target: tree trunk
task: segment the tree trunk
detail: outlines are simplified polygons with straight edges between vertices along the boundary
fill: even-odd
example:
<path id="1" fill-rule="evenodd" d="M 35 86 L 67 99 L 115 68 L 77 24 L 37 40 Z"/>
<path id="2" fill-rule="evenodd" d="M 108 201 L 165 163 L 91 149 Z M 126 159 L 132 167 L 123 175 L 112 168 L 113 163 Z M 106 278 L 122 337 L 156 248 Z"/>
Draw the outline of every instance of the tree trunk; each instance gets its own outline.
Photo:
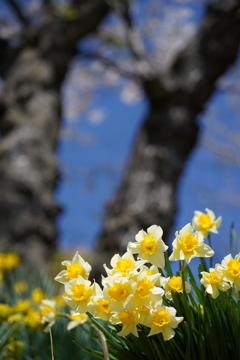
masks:
<path id="1" fill-rule="evenodd" d="M 102 263 L 108 261 L 113 254 L 125 252 L 128 241 L 134 241 L 135 235 L 139 230 L 145 229 L 155 223 L 163 228 L 165 242 L 173 222 L 176 209 L 176 194 L 180 176 L 190 153 L 196 143 L 198 134 L 197 117 L 215 89 L 216 80 L 234 63 L 238 54 L 240 39 L 240 5 L 238 1 L 231 1 L 226 5 L 226 1 L 217 1 L 208 7 L 206 17 L 196 37 L 191 41 L 183 52 L 179 54 L 167 74 L 158 75 L 153 79 L 143 80 L 143 87 L 149 102 L 149 113 L 139 131 L 131 158 L 126 170 L 124 179 L 113 201 L 108 205 L 104 225 L 97 244 L 97 256 L 95 268 L 92 275 L 95 279 L 102 270 Z"/>
<path id="2" fill-rule="evenodd" d="M 1 45 L 5 51 L 0 66 L 0 71 L 5 83 L 1 90 L 0 113 L 0 129 L 1 133 L 0 154 L 0 251 L 15 250 L 30 263 L 39 268 L 46 263 L 56 246 L 57 231 L 56 226 L 56 218 L 60 210 L 53 197 L 59 176 L 55 153 L 61 119 L 61 112 L 60 91 L 63 80 L 76 50 L 77 41 L 96 29 L 101 20 L 107 15 L 108 7 L 104 1 L 93 1 L 88 5 L 82 6 L 79 17 L 75 20 L 68 21 L 52 13 L 47 24 L 41 29 L 37 31 L 27 32 L 26 41 L 22 48 L 13 52 L 3 41 Z"/>

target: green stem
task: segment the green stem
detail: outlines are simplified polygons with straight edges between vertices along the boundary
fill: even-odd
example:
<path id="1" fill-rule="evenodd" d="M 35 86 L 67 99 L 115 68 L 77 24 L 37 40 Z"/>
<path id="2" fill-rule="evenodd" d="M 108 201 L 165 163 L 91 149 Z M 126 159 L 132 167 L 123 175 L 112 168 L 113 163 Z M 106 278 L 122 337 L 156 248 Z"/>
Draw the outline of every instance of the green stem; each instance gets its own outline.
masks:
<path id="1" fill-rule="evenodd" d="M 211 239 L 210 233 L 209 232 L 207 237 L 208 239 L 209 246 L 212 248 Z M 213 265 L 213 259 L 211 256 L 210 261 L 210 266 L 212 269 Z"/>
<path id="2" fill-rule="evenodd" d="M 182 281 L 183 293 L 186 294 L 185 285 L 185 278 L 184 263 L 186 261 L 182 260 L 181 261 L 181 269 Z"/>

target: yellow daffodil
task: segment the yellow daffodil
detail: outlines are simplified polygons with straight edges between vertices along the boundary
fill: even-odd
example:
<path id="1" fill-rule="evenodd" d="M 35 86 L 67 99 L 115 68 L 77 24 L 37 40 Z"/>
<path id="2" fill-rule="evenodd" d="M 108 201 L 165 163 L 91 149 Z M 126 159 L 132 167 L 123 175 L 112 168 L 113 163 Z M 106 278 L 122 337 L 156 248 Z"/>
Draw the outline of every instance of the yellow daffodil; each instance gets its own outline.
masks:
<path id="1" fill-rule="evenodd" d="M 24 321 L 24 315 L 21 313 L 13 313 L 15 314 L 10 314 L 10 315 L 7 319 L 7 320 L 9 324 L 18 323 L 22 323 L 23 325 Z"/>
<path id="2" fill-rule="evenodd" d="M 31 307 L 32 303 L 30 299 L 20 300 L 22 299 L 17 299 L 16 303 L 12 308 L 13 312 L 26 313 L 29 309 Z"/>
<path id="3" fill-rule="evenodd" d="M 176 237 L 172 243 L 173 247 L 173 252 L 169 258 L 170 261 L 181 260 L 185 260 L 188 264 L 192 258 L 197 257 L 210 257 L 214 255 L 214 252 L 211 247 L 205 244 L 203 236 L 200 232 L 194 232 L 192 226 L 189 224 L 185 225 L 180 231 L 175 233 Z"/>
<path id="4" fill-rule="evenodd" d="M 126 336 L 130 334 L 131 332 L 134 336 L 138 337 L 138 333 L 137 328 L 138 319 L 135 311 L 124 310 L 115 314 L 110 318 L 109 322 L 115 325 L 116 324 L 121 324 L 122 326 L 122 330 L 117 334 L 120 336 Z"/>
<path id="5" fill-rule="evenodd" d="M 162 333 L 164 340 L 170 340 L 175 335 L 175 331 L 174 330 L 183 319 L 183 317 L 176 317 L 176 309 L 172 307 L 168 307 L 160 305 L 158 305 L 153 309 L 151 309 L 150 314 L 145 320 L 145 325 L 151 328 L 150 332 L 148 336 L 151 336 L 155 334 Z"/>
<path id="6" fill-rule="evenodd" d="M 92 296 L 96 296 L 98 292 L 102 291 L 100 287 L 97 283 L 93 283 L 93 286 L 89 280 L 85 280 L 83 277 L 79 276 L 78 278 L 71 280 L 67 283 L 65 285 L 65 290 L 66 296 L 63 297 L 65 302 L 71 307 L 75 308 L 77 312 L 82 313 L 84 313 L 88 311 L 88 306 Z"/>
<path id="7" fill-rule="evenodd" d="M 106 271 L 108 276 L 128 277 L 130 278 L 135 275 L 138 274 L 137 271 L 145 262 L 146 264 L 146 260 L 142 260 L 136 261 L 130 251 L 128 251 L 122 256 L 118 255 L 120 254 L 115 254 L 112 258 L 110 263 L 112 267 L 112 269 L 107 268 L 105 264 L 104 263 L 104 267 Z"/>
<path id="8" fill-rule="evenodd" d="M 83 277 L 84 279 L 88 279 L 91 268 L 90 264 L 87 262 L 76 252 L 76 253 L 73 258 L 72 261 L 67 260 L 62 262 L 62 266 L 66 266 L 66 270 L 62 270 L 55 278 L 54 280 L 63 284 L 64 284 L 70 280 L 76 279 L 79 276 Z"/>
<path id="9" fill-rule="evenodd" d="M 24 347 L 24 343 L 21 341 L 12 341 L 6 346 L 8 350 L 12 353 L 13 356 L 14 354 L 14 358 L 19 358 L 19 356 L 23 353 Z"/>
<path id="10" fill-rule="evenodd" d="M 124 310 L 125 303 L 130 295 L 134 293 L 136 288 L 136 282 L 132 280 L 125 277 L 121 278 L 112 277 L 108 277 L 102 281 L 103 287 L 104 285 L 103 294 L 103 298 L 108 301 L 110 302 L 111 310 L 111 311 L 116 312 L 120 312 Z"/>
<path id="11" fill-rule="evenodd" d="M 7 253 L 9 254 L 5 254 L 3 262 L 3 270 L 6 271 L 10 271 L 17 267 L 21 262 L 21 258 L 15 253 Z"/>
<path id="12" fill-rule="evenodd" d="M 192 222 L 193 229 L 199 231 L 203 234 L 204 238 L 208 236 L 209 232 L 218 233 L 217 229 L 221 226 L 222 218 L 221 216 L 216 219 L 216 217 L 213 211 L 207 208 L 205 209 L 206 213 L 206 214 L 199 211 L 194 211 L 194 216 Z"/>
<path id="13" fill-rule="evenodd" d="M 233 259 L 231 254 L 227 255 L 222 261 L 221 265 L 217 264 L 216 265 L 215 267 L 220 276 L 224 277 L 224 280 L 226 280 L 230 282 L 232 286 L 234 286 L 239 292 L 240 290 L 240 253 L 236 255 L 234 259 Z"/>
<path id="14" fill-rule="evenodd" d="M 160 281 L 163 288 L 165 292 L 165 296 L 170 300 L 172 299 L 172 296 L 171 291 L 178 292 L 183 292 L 183 288 L 182 279 L 180 276 L 173 276 L 167 278 L 161 277 Z M 185 283 L 185 289 L 186 293 L 190 293 L 191 289 L 190 285 L 186 282 Z"/>
<path id="15" fill-rule="evenodd" d="M 28 285 L 26 281 L 25 280 L 21 280 L 21 281 L 16 282 L 14 285 L 15 292 L 18 294 L 20 294 L 24 293 L 28 291 Z"/>
<path id="16" fill-rule="evenodd" d="M 7 304 L 3 303 L 0 303 L 0 319 L 3 320 L 7 318 L 12 312 L 12 308 Z"/>
<path id="17" fill-rule="evenodd" d="M 139 231 L 135 238 L 136 242 L 130 242 L 128 245 L 128 249 L 134 254 L 138 254 L 138 258 L 145 260 L 150 263 L 160 268 L 164 268 L 165 264 L 164 252 L 169 248 L 166 246 L 162 239 L 163 232 L 160 226 L 153 225 L 147 229 L 147 232 L 143 231 L 144 230 Z"/>
<path id="18" fill-rule="evenodd" d="M 202 277 L 200 281 L 201 284 L 206 288 L 206 292 L 212 295 L 213 299 L 217 298 L 219 295 L 219 290 L 224 292 L 228 290 L 231 286 L 225 279 L 224 281 L 223 275 L 219 273 L 216 269 L 210 268 L 210 272 L 201 272 Z"/>
<path id="19" fill-rule="evenodd" d="M 67 330 L 70 330 L 76 327 L 85 323 L 88 319 L 88 318 L 87 314 L 83 313 L 79 313 L 72 311 L 71 314 L 70 319 L 72 320 L 68 323 L 67 328 Z"/>
<path id="20" fill-rule="evenodd" d="M 41 313 L 39 310 L 35 310 L 31 308 L 30 308 L 27 313 L 24 319 L 24 321 L 28 327 L 32 330 L 37 331 L 35 330 L 40 330 L 42 327 L 42 318 Z"/>
<path id="21" fill-rule="evenodd" d="M 42 288 L 37 288 L 33 290 L 31 294 L 33 300 L 36 304 L 40 304 L 43 299 L 46 298 L 46 295 Z"/>

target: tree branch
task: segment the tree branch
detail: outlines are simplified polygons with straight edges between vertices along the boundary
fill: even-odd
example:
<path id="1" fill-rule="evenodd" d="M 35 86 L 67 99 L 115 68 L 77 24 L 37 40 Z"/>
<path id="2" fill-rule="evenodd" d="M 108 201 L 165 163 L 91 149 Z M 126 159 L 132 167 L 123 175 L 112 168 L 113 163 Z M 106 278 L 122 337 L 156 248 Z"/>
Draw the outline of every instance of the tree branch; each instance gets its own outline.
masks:
<path id="1" fill-rule="evenodd" d="M 7 0 L 10 5 L 14 11 L 18 19 L 23 26 L 24 24 L 24 27 L 30 27 L 30 23 L 28 19 L 25 16 L 21 10 L 21 9 L 18 3 L 14 0 Z"/>

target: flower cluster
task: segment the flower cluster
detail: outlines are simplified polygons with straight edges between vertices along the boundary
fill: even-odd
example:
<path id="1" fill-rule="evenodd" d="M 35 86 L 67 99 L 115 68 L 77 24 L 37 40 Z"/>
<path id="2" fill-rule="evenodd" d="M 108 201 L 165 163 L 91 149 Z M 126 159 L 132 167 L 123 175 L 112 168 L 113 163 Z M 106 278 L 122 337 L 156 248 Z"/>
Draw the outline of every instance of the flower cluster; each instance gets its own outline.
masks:
<path id="1" fill-rule="evenodd" d="M 190 293 L 191 289 L 187 281 L 180 276 L 162 276 L 168 247 L 162 239 L 163 232 L 160 226 L 152 225 L 146 231 L 140 230 L 135 237 L 135 242 L 129 242 L 126 253 L 121 256 L 118 254 L 114 255 L 110 262 L 111 267 L 104 266 L 107 276 L 102 276 L 102 287 L 97 283 L 89 281 L 89 275 L 91 271 L 91 267 L 77 252 L 71 261 L 61 262 L 67 268 L 61 271 L 54 279 L 64 285 L 65 291 L 64 301 L 73 309 L 70 316 L 71 321 L 68 327 L 70 329 L 87 321 L 87 312 L 97 319 L 105 320 L 112 324 L 121 326 L 120 336 L 126 336 L 131 333 L 137 337 L 141 326 L 150 327 L 149 336 L 162 332 L 163 340 L 169 340 L 175 335 L 174 330 L 184 318 L 176 315 L 176 309 L 168 304 L 172 299 L 172 292 L 178 292 Z M 175 234 L 175 238 L 172 245 L 173 251 L 169 258 L 170 262 L 178 260 L 188 263 L 195 257 L 211 257 L 215 254 L 210 246 L 204 243 L 204 237 L 209 236 L 209 232 L 216 232 L 221 223 L 221 218 L 216 219 L 212 210 L 206 209 L 207 215 L 195 210 L 192 225 L 188 224 Z M 219 290 L 226 291 L 233 283 L 240 288 L 240 262 L 238 275 L 236 275 L 238 270 L 234 260 L 229 261 L 229 267 L 226 259 L 223 265 L 217 265 L 215 270 L 211 268 L 209 273 L 202 272 L 201 283 L 206 287 L 206 291 L 214 297 L 218 296 Z M 52 325 L 54 312 L 49 311 L 49 318 L 44 318 Z M 231 276 L 231 285 L 226 279 L 227 270 Z M 133 256 L 137 254 L 137 259 Z"/>
<path id="2" fill-rule="evenodd" d="M 64 296 L 65 302 L 76 312 L 71 316 L 79 316 L 87 312 L 91 313 L 95 318 L 107 321 L 114 325 L 119 325 L 122 327 L 118 335 L 122 336 L 126 336 L 131 333 L 138 337 L 139 324 L 150 328 L 149 336 L 153 335 L 157 333 L 162 333 L 164 340 L 170 340 L 175 334 L 174 330 L 184 317 L 177 317 L 175 308 L 166 305 L 163 301 L 164 296 L 169 297 L 169 292 L 173 291 L 182 292 L 183 290 L 182 281 L 175 277 L 164 279 L 159 272 L 159 268 L 165 268 L 165 258 L 164 254 L 168 248 L 165 244 L 162 239 L 163 232 L 160 226 L 152 225 L 146 232 L 142 230 L 138 232 L 135 238 L 136 242 L 130 242 L 126 253 L 121 256 L 118 254 L 114 255 L 110 262 L 111 268 L 104 265 L 107 276 L 102 278 L 102 288 L 96 283 L 91 283 L 88 279 L 91 267 L 77 252 L 71 261 L 65 261 L 62 263 L 67 269 L 62 271 L 54 278 L 57 281 L 64 284 L 66 296 Z M 137 260 L 132 256 L 138 253 Z M 190 290 L 190 286 L 187 284 L 185 289 Z"/>

